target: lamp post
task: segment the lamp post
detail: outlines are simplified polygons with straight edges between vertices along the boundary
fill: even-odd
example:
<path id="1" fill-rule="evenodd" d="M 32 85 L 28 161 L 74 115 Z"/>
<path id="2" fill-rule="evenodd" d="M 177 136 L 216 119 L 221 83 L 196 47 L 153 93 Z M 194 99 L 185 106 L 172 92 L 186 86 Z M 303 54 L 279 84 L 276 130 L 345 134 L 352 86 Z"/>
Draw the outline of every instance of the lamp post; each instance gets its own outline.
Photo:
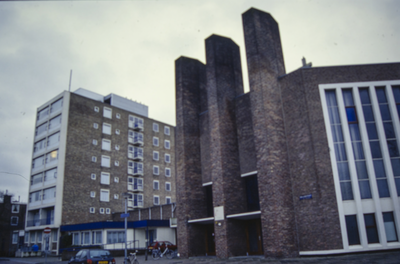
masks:
<path id="1" fill-rule="evenodd" d="M 131 196 L 130 193 L 126 192 L 121 195 L 125 198 L 125 212 L 124 216 L 125 228 L 125 250 L 124 255 L 125 253 L 124 263 L 127 264 L 127 233 L 127 216 L 128 218 L 127 209 L 127 198 Z"/>

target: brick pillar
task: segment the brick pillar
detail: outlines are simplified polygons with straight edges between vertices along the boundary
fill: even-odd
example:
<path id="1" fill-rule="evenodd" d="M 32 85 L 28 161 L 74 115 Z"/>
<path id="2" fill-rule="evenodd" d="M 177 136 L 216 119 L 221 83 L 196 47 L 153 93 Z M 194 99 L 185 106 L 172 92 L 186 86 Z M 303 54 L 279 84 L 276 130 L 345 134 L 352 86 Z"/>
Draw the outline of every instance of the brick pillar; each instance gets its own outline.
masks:
<path id="1" fill-rule="evenodd" d="M 201 107 L 201 102 L 200 97 L 204 98 L 205 84 L 205 66 L 199 61 L 183 57 L 181 57 L 175 61 L 176 81 L 176 121 L 177 125 L 175 130 L 176 160 L 177 206 L 178 229 L 177 231 L 179 252 L 184 257 L 201 254 L 205 251 L 204 233 L 198 225 L 187 224 L 187 219 L 196 219 L 204 217 L 206 209 L 206 202 L 202 187 L 200 146 L 199 123 L 199 115 Z"/>
<path id="2" fill-rule="evenodd" d="M 264 252 L 265 256 L 286 257 L 297 255 L 297 246 L 295 236 L 295 221 L 286 140 L 280 87 L 278 81 L 278 76 L 285 74 L 285 70 L 281 45 L 278 25 L 270 14 L 252 8 L 242 15 L 243 21 L 249 77 L 253 120 L 254 137 L 256 149 L 260 204 Z"/>
<path id="3" fill-rule="evenodd" d="M 235 119 L 235 97 L 243 93 L 243 87 L 239 48 L 231 39 L 213 35 L 206 40 L 206 57 L 207 61 L 206 66 L 207 86 L 209 134 L 210 172 L 212 181 L 213 199 L 213 203 L 214 207 L 224 206 L 224 215 L 236 213 L 240 213 L 245 211 L 245 202 L 243 198 L 244 191 L 240 175 L 238 146 Z M 216 255 L 220 258 L 225 258 L 234 255 L 233 247 L 237 240 L 242 239 L 238 237 L 238 233 L 233 224 L 228 224 L 226 219 L 220 221 L 216 221 L 214 226 L 215 234 Z"/>

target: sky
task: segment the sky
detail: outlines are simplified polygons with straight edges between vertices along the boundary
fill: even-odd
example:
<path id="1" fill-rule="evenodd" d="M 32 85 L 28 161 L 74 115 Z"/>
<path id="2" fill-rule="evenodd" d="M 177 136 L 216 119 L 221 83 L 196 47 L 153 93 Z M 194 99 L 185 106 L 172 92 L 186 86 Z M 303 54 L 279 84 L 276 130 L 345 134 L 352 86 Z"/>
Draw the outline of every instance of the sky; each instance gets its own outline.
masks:
<path id="1" fill-rule="evenodd" d="M 149 117 L 175 126 L 175 76 L 174 61 L 182 55 L 205 62 L 204 40 L 213 34 L 229 37 L 240 46 L 245 90 L 248 90 L 247 72 L 241 14 L 253 7 L 270 13 L 279 24 L 286 71 L 291 72 L 301 67 L 301 60 L 304 56 L 315 67 L 345 65 L 400 62 L 400 0 L 198 0 L 128 0 L 122 1 L 0 1 L 0 191 L 7 191 L 22 202 L 27 202 L 35 125 L 36 109 L 63 91 L 69 89 L 70 73 L 72 69 L 71 92 L 81 87 L 103 95 L 113 93 L 149 106 Z"/>

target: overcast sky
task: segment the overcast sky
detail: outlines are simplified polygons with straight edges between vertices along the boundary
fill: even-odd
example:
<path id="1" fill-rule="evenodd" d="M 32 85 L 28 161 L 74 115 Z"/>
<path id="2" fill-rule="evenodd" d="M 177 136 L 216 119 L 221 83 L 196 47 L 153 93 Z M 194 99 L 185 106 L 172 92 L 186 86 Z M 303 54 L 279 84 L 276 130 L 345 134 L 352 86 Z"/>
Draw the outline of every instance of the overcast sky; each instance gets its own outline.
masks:
<path id="1" fill-rule="evenodd" d="M 114 93 L 142 103 L 149 107 L 149 117 L 175 126 L 175 96 L 174 61 L 182 55 L 205 62 L 204 40 L 212 34 L 229 37 L 240 46 L 244 74 L 246 70 L 241 14 L 253 7 L 270 13 L 279 24 L 286 69 L 288 73 L 300 67 L 303 55 L 315 67 L 324 66 L 400 62 L 400 0 L 376 0 L 226 0 L 134 0 L 130 1 L 48 1 L 0 2 L 0 162 L 0 190 L 8 190 L 27 203 L 36 108 L 68 88 L 70 71 L 73 70 L 71 92 L 81 87 L 103 95 Z M 248 89 L 246 73 L 244 86 Z"/>

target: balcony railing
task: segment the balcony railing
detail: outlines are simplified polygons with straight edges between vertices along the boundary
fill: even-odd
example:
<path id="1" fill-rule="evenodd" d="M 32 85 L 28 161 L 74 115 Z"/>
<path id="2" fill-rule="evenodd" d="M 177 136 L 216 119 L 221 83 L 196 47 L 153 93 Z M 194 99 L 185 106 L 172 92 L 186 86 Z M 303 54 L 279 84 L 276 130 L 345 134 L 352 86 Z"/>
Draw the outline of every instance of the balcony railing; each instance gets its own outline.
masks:
<path id="1" fill-rule="evenodd" d="M 27 227 L 35 226 L 50 225 L 54 224 L 54 217 L 50 217 L 50 218 L 37 219 L 33 220 L 28 220 L 27 223 Z"/>

